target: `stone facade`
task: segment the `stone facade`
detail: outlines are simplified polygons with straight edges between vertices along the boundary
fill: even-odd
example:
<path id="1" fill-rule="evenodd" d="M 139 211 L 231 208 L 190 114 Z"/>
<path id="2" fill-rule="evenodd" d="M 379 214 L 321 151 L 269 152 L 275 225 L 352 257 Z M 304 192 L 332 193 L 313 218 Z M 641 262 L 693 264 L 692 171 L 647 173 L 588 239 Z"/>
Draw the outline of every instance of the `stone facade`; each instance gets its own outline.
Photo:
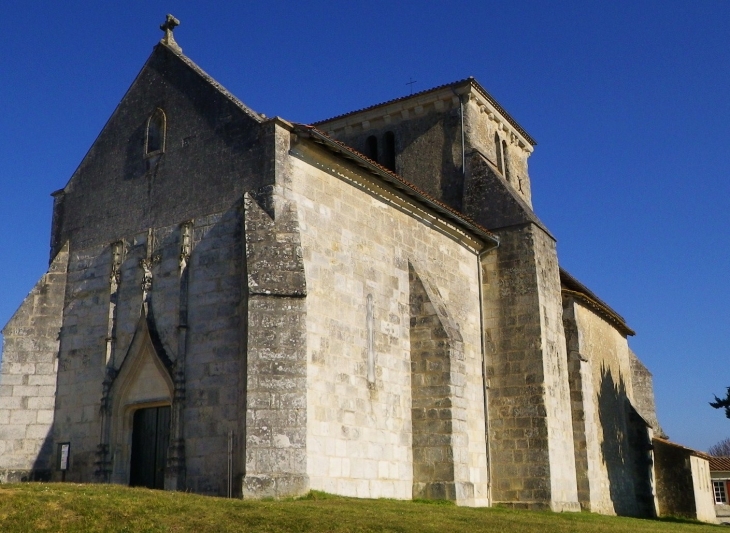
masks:
<path id="1" fill-rule="evenodd" d="M 649 373 L 627 347 L 631 331 L 619 315 L 559 267 L 555 238 L 533 212 L 527 161 L 536 143 L 474 79 L 465 80 L 308 126 L 263 117 L 246 107 L 180 52 L 167 25 L 165 38 L 156 48 L 67 185 L 54 194 L 51 267 L 6 327 L 0 386 L 0 474 L 3 480 L 45 478 L 134 484 L 248 498 L 291 496 L 315 489 L 349 496 L 447 499 L 466 505 L 654 515 L 650 439 L 659 430 Z M 59 443 L 71 443 L 69 470 L 61 472 L 53 459 Z"/>
<path id="2" fill-rule="evenodd" d="M 644 516 L 650 513 L 653 505 L 650 478 L 651 463 L 649 435 L 646 431 L 647 424 L 634 407 L 634 388 L 630 354 L 625 335 L 601 315 L 584 296 L 565 290 L 563 302 L 564 308 L 563 319 L 568 340 L 571 395 L 576 446 L 575 452 L 579 486 L 579 498 L 583 508 L 606 514 Z M 643 446 L 633 446 L 632 439 L 643 440 Z"/>
<path id="3" fill-rule="evenodd" d="M 51 477 L 53 448 L 48 435 L 53 423 L 56 389 L 57 356 L 59 347 L 58 337 L 60 331 L 68 262 L 69 250 L 65 247 L 59 251 L 51 262 L 48 272 L 41 278 L 3 330 L 4 345 L 3 349 L 2 370 L 0 374 L 0 482 L 47 479 Z"/>
<path id="4" fill-rule="evenodd" d="M 356 496 L 379 497 L 441 497 L 472 505 L 488 504 L 479 318 L 478 265 L 476 253 L 389 203 L 338 178 L 337 173 L 356 179 L 356 173 L 329 154 L 300 142 L 293 147 L 292 198 L 298 206 L 304 262 L 308 285 L 307 302 L 308 383 L 310 392 L 307 403 L 310 421 L 307 441 L 312 488 Z M 369 357 L 372 350 L 374 373 L 369 375 Z"/>

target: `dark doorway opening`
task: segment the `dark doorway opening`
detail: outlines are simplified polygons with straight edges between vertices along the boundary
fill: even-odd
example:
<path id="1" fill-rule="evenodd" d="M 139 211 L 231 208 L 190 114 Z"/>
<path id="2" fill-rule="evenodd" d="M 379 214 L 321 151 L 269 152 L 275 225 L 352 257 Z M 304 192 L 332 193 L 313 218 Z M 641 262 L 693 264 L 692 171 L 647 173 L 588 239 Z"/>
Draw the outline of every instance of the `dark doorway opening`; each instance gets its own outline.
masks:
<path id="1" fill-rule="evenodd" d="M 130 486 L 142 486 L 155 489 L 163 489 L 167 450 L 169 443 L 170 406 L 162 406 L 135 410 L 133 421 L 132 447 L 130 475 Z"/>

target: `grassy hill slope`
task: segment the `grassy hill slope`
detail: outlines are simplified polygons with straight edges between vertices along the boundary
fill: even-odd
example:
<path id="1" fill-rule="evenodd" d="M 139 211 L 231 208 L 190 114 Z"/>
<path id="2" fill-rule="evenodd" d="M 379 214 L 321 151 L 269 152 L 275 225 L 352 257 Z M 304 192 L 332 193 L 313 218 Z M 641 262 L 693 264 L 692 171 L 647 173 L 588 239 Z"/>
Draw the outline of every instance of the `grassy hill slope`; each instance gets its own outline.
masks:
<path id="1" fill-rule="evenodd" d="M 495 508 L 487 509 L 462 508 L 453 505 L 389 500 L 367 500 L 338 497 L 315 493 L 301 499 L 282 501 L 243 501 L 108 485 L 52 484 L 25 483 L 0 485 L 0 529 L 3 533 L 49 531 L 205 532 L 395 532 L 407 533 L 446 532 L 493 533 L 499 532 L 522 533 L 530 532 L 549 533 L 567 532 L 634 533 L 719 533 L 721 527 L 680 520 L 645 520 L 602 516 L 586 513 L 556 513 L 521 511 Z"/>

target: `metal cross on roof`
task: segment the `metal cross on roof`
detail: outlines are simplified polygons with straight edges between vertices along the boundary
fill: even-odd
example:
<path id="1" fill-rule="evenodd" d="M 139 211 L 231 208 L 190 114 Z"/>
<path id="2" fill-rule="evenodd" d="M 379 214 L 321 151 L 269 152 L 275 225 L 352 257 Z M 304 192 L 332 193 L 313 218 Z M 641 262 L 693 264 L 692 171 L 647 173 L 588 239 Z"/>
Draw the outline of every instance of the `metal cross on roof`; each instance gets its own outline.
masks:
<path id="1" fill-rule="evenodd" d="M 165 22 L 159 28 L 164 31 L 165 35 L 161 42 L 166 45 L 174 49 L 179 52 L 183 51 L 175 41 L 173 36 L 173 32 L 174 28 L 180 25 L 180 21 L 171 14 L 167 14 Z"/>
<path id="2" fill-rule="evenodd" d="M 418 81 L 411 79 L 413 78 L 409 78 L 410 81 L 405 84 L 410 86 L 410 91 L 412 95 L 413 93 L 413 84 L 414 84 Z"/>

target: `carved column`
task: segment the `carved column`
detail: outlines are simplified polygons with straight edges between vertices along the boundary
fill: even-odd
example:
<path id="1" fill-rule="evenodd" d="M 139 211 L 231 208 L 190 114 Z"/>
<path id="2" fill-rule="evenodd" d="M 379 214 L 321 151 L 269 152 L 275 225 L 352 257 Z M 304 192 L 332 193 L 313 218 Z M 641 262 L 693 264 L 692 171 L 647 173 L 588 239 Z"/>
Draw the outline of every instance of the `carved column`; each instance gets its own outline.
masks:
<path id="1" fill-rule="evenodd" d="M 111 244 L 111 270 L 109 279 L 110 290 L 106 344 L 104 378 L 102 385 L 102 394 L 100 410 L 101 420 L 100 442 L 97 448 L 97 457 L 95 475 L 97 481 L 106 483 L 110 481 L 111 470 L 111 459 L 109 451 L 109 443 L 111 427 L 111 386 L 116 375 L 115 359 L 117 312 L 117 306 L 121 281 L 121 269 L 124 253 L 124 241 L 118 241 Z"/>
<path id="2" fill-rule="evenodd" d="M 185 490 L 186 484 L 185 450 L 184 429 L 184 412 L 186 392 L 185 364 L 187 351 L 189 267 L 192 250 L 193 222 L 185 222 L 180 227 L 179 285 L 178 351 L 174 366 L 173 380 L 174 384 L 174 393 L 171 412 L 170 443 L 168 449 L 165 482 L 165 488 L 169 490 Z"/>

